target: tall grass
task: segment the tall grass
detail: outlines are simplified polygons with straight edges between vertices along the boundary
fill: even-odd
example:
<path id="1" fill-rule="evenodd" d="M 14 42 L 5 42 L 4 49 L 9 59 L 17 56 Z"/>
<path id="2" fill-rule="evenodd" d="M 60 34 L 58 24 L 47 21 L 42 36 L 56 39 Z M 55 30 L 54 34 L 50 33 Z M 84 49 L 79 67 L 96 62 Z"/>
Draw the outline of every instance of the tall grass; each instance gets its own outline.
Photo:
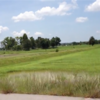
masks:
<path id="1" fill-rule="evenodd" d="M 11 75 L 3 77 L 0 80 L 0 92 L 3 93 L 19 93 L 36 94 L 54 95 L 67 96 L 77 96 L 86 97 L 99 98 L 100 96 L 100 76 L 98 75 L 94 75 L 92 76 L 84 73 L 78 74 L 69 73 L 51 72 L 36 72 L 34 73 L 24 73 Z"/>

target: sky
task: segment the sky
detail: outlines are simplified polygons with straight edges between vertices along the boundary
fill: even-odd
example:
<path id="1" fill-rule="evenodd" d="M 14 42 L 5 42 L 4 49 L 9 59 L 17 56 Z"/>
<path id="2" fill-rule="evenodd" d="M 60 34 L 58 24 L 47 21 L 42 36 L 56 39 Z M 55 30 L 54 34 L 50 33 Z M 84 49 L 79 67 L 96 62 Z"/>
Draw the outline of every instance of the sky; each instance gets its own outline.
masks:
<path id="1" fill-rule="evenodd" d="M 1 41 L 6 37 L 11 37 L 22 36 L 25 32 L 29 37 L 33 36 L 36 40 L 37 37 L 49 38 L 56 37 L 56 36 L 61 38 L 61 42 L 63 43 L 68 42 L 72 42 L 76 41 L 77 42 L 84 41 L 88 41 L 91 36 L 92 36 L 96 39 L 100 39 L 100 0 L 0 0 L 0 41 Z"/>

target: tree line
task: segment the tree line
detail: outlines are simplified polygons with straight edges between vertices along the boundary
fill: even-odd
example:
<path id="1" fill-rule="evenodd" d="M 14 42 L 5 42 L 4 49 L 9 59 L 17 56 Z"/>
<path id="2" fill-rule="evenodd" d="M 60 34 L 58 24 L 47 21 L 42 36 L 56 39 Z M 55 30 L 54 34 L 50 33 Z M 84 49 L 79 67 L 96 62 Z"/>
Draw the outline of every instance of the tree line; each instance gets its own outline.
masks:
<path id="1" fill-rule="evenodd" d="M 38 48 L 47 49 L 51 47 L 53 48 L 59 45 L 60 45 L 61 39 L 58 37 L 52 37 L 51 39 L 39 37 L 35 40 L 33 37 L 28 38 L 27 34 L 25 32 L 25 35 L 24 33 L 22 37 L 14 37 L 16 38 L 10 37 L 6 37 L 1 43 L 1 47 L 5 50 L 27 50 L 34 49 Z"/>
<path id="2" fill-rule="evenodd" d="M 100 44 L 100 40 L 95 39 L 92 35 L 89 40 L 90 41 L 81 42 L 83 41 L 79 42 L 73 42 L 70 44 L 77 45 L 88 44 L 94 46 L 92 45 L 99 44 Z"/>

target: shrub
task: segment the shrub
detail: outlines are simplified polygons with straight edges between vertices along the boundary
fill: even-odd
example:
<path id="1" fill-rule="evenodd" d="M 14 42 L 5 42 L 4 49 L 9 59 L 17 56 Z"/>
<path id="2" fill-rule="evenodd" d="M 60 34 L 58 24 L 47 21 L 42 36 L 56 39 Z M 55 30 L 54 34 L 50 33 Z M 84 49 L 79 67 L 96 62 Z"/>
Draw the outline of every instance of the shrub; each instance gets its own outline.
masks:
<path id="1" fill-rule="evenodd" d="M 22 46 L 20 45 L 17 45 L 13 46 L 12 50 L 13 49 L 14 50 L 18 50 L 16 51 L 22 50 Z"/>
<path id="2" fill-rule="evenodd" d="M 59 52 L 59 49 L 56 49 L 56 52 Z"/>

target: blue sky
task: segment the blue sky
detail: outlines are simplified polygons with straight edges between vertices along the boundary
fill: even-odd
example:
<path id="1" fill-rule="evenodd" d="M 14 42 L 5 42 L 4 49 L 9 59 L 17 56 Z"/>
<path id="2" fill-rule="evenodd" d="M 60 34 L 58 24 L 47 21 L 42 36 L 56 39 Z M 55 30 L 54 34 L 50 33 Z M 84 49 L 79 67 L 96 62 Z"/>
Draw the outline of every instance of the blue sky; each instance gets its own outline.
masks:
<path id="1" fill-rule="evenodd" d="M 39 36 L 49 38 L 57 36 L 61 38 L 62 42 L 84 41 L 88 41 L 91 36 L 93 36 L 97 39 L 100 39 L 100 0 L 0 0 L 0 41 L 2 41 L 5 37 L 10 36 L 12 37 L 21 36 L 25 33 L 30 37 L 32 36 L 36 39 Z"/>

